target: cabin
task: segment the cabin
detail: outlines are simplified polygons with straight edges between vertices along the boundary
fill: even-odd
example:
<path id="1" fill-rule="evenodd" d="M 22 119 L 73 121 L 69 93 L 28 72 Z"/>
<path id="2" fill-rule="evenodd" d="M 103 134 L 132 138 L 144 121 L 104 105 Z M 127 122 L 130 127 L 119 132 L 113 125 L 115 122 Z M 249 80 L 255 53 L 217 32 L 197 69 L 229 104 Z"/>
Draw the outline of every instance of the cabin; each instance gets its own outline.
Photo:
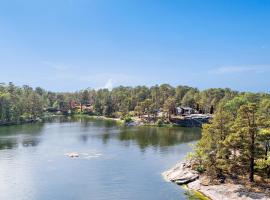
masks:
<path id="1" fill-rule="evenodd" d="M 71 109 L 75 109 L 77 105 L 75 101 L 71 100 L 69 103 L 69 105 Z"/>
<path id="2" fill-rule="evenodd" d="M 157 109 L 156 108 L 157 117 L 163 117 L 164 113 L 163 114 L 163 109 L 161 108 Z"/>
<path id="3" fill-rule="evenodd" d="M 190 115 L 198 112 L 194 109 L 190 107 L 177 107 L 176 110 L 177 115 Z"/>
<path id="4" fill-rule="evenodd" d="M 89 104 L 86 104 L 76 103 L 75 106 L 76 104 L 75 108 L 77 111 L 78 112 L 82 112 L 86 114 L 92 114 L 94 109 L 93 105 Z"/>

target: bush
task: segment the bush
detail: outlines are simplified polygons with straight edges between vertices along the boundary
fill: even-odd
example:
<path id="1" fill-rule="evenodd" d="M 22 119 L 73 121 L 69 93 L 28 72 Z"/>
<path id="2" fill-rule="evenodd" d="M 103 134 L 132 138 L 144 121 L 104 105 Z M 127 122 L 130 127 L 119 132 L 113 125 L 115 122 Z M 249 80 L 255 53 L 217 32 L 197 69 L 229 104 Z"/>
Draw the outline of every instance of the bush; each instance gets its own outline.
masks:
<path id="1" fill-rule="evenodd" d="M 195 169 L 197 172 L 201 173 L 205 172 L 205 170 L 203 166 L 202 165 L 198 165 Z"/>
<path id="2" fill-rule="evenodd" d="M 164 123 L 162 119 L 158 119 L 156 123 L 158 127 L 159 126 L 162 126 Z"/>
<path id="3" fill-rule="evenodd" d="M 132 118 L 128 116 L 124 118 L 124 122 L 126 123 L 130 123 L 133 122 Z"/>
<path id="4" fill-rule="evenodd" d="M 130 111 L 128 114 L 128 116 L 134 117 L 135 116 L 135 112 L 134 111 Z"/>
<path id="5" fill-rule="evenodd" d="M 115 112 L 112 114 L 112 118 L 121 118 L 122 120 L 122 113 L 120 112 Z"/>

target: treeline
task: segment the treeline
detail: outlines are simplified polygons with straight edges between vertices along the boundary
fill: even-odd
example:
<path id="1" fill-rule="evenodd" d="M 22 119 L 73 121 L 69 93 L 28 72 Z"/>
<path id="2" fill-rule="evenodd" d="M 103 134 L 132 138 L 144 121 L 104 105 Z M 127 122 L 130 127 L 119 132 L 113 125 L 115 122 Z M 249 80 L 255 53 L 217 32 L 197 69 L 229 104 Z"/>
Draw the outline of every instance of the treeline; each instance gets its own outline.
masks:
<path id="1" fill-rule="evenodd" d="M 221 100 L 228 100 L 238 95 L 238 92 L 227 89 L 211 89 L 200 91 L 196 88 L 184 86 L 173 87 L 167 84 L 163 84 L 159 86 L 148 87 L 144 86 L 130 87 L 125 87 L 121 86 L 115 88 L 110 91 L 107 89 L 101 89 L 97 90 L 89 89 L 73 93 L 55 93 L 49 92 L 44 95 L 48 97 L 48 107 L 52 109 L 57 108 L 64 112 L 70 111 L 75 112 L 72 106 L 73 103 L 84 105 L 90 104 L 92 107 L 92 114 L 97 115 L 101 115 L 109 117 L 120 117 L 130 115 L 140 115 L 145 114 L 152 115 L 156 115 L 157 111 L 161 108 L 166 112 L 173 113 L 177 106 L 184 106 L 193 108 L 203 113 L 209 113 L 214 110 Z"/>
<path id="2" fill-rule="evenodd" d="M 40 94 L 38 89 L 34 91 L 30 86 L 16 87 L 14 84 L 10 83 L 8 85 L 2 84 L 0 86 L 0 124 L 7 124 L 25 122 L 29 121 L 36 120 L 42 116 L 44 107 L 46 104 L 46 99 Z"/>
<path id="3" fill-rule="evenodd" d="M 239 179 L 245 179 L 254 182 L 256 176 L 264 178 L 270 178 L 270 99 L 269 94 L 241 94 L 229 101 L 221 101 L 218 106 L 214 115 L 214 117 L 210 124 L 204 125 L 202 138 L 195 148 L 195 153 L 193 156 L 196 161 L 196 169 L 201 172 L 204 172 L 211 177 L 213 181 L 218 180 L 224 181 L 226 178 Z"/>
<path id="4" fill-rule="evenodd" d="M 142 86 L 132 87 L 117 87 L 111 90 L 105 89 L 93 90 L 95 89 L 88 89 L 71 93 L 58 93 L 47 91 L 41 88 L 32 88 L 28 86 L 18 87 L 11 83 L 0 85 L 0 121 L 4 122 L 34 119 L 41 117 L 45 111 L 59 111 L 65 114 L 69 114 L 85 112 L 88 114 L 105 116 L 110 117 L 123 117 L 131 115 L 150 115 L 155 116 L 160 109 L 169 116 L 174 113 L 177 106 L 184 106 L 193 108 L 202 113 L 210 113 L 214 112 L 221 101 L 228 101 L 236 97 L 247 93 L 240 93 L 227 88 L 225 89 L 209 89 L 201 91 L 196 88 L 185 86 L 181 86 L 173 87 L 167 84 L 158 85 L 151 87 Z M 82 105 L 89 105 L 90 109 L 83 110 Z M 255 94 L 259 99 L 265 94 Z"/>

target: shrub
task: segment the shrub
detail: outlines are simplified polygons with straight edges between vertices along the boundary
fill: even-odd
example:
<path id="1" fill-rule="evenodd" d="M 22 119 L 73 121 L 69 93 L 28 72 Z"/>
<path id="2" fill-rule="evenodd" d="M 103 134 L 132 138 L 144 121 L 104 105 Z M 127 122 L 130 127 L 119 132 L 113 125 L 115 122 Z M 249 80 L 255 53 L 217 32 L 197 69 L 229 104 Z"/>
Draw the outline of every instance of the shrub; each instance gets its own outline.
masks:
<path id="1" fill-rule="evenodd" d="M 124 122 L 127 123 L 133 122 L 132 118 L 128 116 L 124 118 Z"/>
<path id="2" fill-rule="evenodd" d="M 205 171 L 204 167 L 202 165 L 198 165 L 195 169 L 197 172 L 202 173 Z"/>
<path id="3" fill-rule="evenodd" d="M 159 126 L 162 126 L 164 123 L 162 119 L 158 119 L 156 123 L 158 127 Z"/>

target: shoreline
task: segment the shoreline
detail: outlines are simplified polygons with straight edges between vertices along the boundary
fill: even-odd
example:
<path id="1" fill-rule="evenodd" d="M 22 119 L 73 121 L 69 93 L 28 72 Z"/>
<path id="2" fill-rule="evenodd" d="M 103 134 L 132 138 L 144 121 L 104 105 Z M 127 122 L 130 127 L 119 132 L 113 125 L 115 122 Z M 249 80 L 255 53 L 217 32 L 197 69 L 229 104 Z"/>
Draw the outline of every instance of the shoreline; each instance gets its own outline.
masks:
<path id="1" fill-rule="evenodd" d="M 93 119 L 98 119 L 103 120 L 114 121 L 118 122 L 123 125 L 130 126 L 139 126 L 144 127 L 142 126 L 153 127 L 169 127 L 167 128 L 175 127 L 194 128 L 201 128 L 201 126 L 191 125 L 179 124 L 172 122 L 158 123 L 158 119 L 154 122 L 149 122 L 141 118 L 137 117 L 130 117 L 131 121 L 125 121 L 124 119 L 118 118 L 114 118 L 103 116 L 94 115 L 80 114 L 75 114 L 70 116 L 77 117 L 83 117 Z M 182 121 L 188 121 L 193 119 L 186 119 Z"/>
<path id="2" fill-rule="evenodd" d="M 132 121 L 130 122 L 124 122 L 126 121 L 120 118 L 113 118 L 104 116 L 92 115 L 80 114 L 76 114 L 71 116 L 76 117 L 80 117 L 92 119 L 103 120 L 110 121 L 114 121 L 120 123 L 121 125 L 132 126 L 141 126 L 141 127 L 145 126 L 162 127 L 171 127 L 176 126 L 177 128 L 177 125 L 171 124 L 162 124 L 150 123 L 146 123 L 136 117 L 131 117 Z"/>
<path id="3" fill-rule="evenodd" d="M 182 186 L 193 193 L 196 198 L 196 193 L 202 194 L 201 199 L 220 200 L 254 200 L 252 199 L 269 200 L 270 198 L 270 188 L 265 190 L 265 192 L 252 192 L 242 184 L 230 182 L 222 184 L 215 185 L 206 183 L 206 177 L 191 169 L 191 161 L 182 161 L 177 164 L 172 168 L 162 173 L 162 175 L 165 180 Z"/>
<path id="4" fill-rule="evenodd" d="M 40 119 L 32 119 L 34 120 L 30 120 L 15 122 L 2 122 L 0 123 L 0 127 L 9 126 L 21 125 L 35 123 L 43 121 Z"/>
<path id="5" fill-rule="evenodd" d="M 128 122 L 123 119 L 119 118 L 114 118 L 103 116 L 94 115 L 80 114 L 73 114 L 69 115 L 61 114 L 45 113 L 47 114 L 38 119 L 18 122 L 10 122 L 0 123 L 0 127 L 3 126 L 21 125 L 26 124 L 40 122 L 46 121 L 46 119 L 56 117 L 62 116 L 65 117 L 76 117 L 87 118 L 92 119 L 109 121 L 113 121 L 119 124 L 120 125 L 128 126 L 133 127 L 131 126 L 138 127 L 164 127 L 171 128 L 175 127 L 192 128 L 200 128 L 202 127 L 194 126 L 185 126 L 182 124 L 178 124 L 171 122 L 161 123 L 157 123 L 158 119 L 156 122 L 148 122 L 140 118 L 136 117 L 130 117 L 131 121 Z"/>
<path id="6" fill-rule="evenodd" d="M 212 199 L 201 192 L 190 188 L 189 189 L 188 185 L 183 185 L 182 188 L 191 193 L 189 195 L 193 197 L 199 198 L 201 200 L 212 200 Z"/>
<path id="7" fill-rule="evenodd" d="M 117 122 L 123 124 L 124 124 L 124 120 L 123 120 L 119 118 L 112 118 L 103 116 L 93 115 L 77 114 L 73 115 L 70 116 L 72 117 L 79 117 L 92 119 L 101 120 L 112 121 Z"/>

